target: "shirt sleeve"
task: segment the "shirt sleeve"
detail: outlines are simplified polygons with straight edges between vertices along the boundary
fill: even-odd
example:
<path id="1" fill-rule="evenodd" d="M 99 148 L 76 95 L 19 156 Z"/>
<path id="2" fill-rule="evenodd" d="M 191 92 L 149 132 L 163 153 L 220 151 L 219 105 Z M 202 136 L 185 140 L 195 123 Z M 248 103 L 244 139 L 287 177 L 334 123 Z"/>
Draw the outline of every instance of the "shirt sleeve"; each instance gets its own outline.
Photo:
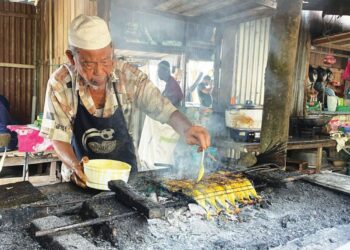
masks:
<path id="1" fill-rule="evenodd" d="M 62 65 L 57 71 L 53 73 L 48 82 L 46 93 L 43 117 L 40 134 L 43 136 L 52 140 L 56 140 L 71 143 L 72 133 L 72 118 L 74 114 L 74 109 L 72 93 L 73 91 L 68 70 Z"/>
<path id="2" fill-rule="evenodd" d="M 121 74 L 123 75 L 127 92 L 130 92 L 130 88 L 133 88 L 134 93 L 133 98 L 136 106 L 142 111 L 152 118 L 162 123 L 165 123 L 169 121 L 171 114 L 177 110 L 171 103 L 168 99 L 163 97 L 160 92 L 158 88 L 149 80 L 148 76 L 138 69 L 129 64 L 124 62 L 120 67 Z"/>
<path id="3" fill-rule="evenodd" d="M 6 126 L 10 124 L 10 119 L 9 114 L 5 106 L 1 103 L 0 104 L 0 133 L 9 132 L 9 131 Z"/>
<path id="4" fill-rule="evenodd" d="M 183 98 L 183 94 L 181 89 L 179 85 L 175 79 L 172 79 L 168 86 L 167 86 L 165 91 L 164 91 L 163 95 L 170 100 L 171 103 L 175 106 L 180 105 L 180 103 Z"/>
<path id="5" fill-rule="evenodd" d="M 206 84 L 202 82 L 198 85 L 198 88 L 197 86 L 198 90 L 202 91 L 203 90 L 206 88 Z"/>

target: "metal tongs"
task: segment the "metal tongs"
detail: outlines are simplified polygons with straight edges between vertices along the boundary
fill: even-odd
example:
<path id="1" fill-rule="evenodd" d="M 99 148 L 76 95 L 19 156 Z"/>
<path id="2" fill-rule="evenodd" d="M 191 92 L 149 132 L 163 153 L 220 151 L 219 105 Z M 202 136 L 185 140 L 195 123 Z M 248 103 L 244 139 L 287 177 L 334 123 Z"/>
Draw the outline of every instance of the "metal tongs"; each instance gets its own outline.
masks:
<path id="1" fill-rule="evenodd" d="M 196 183 L 197 181 L 197 183 L 200 182 L 200 181 L 203 177 L 205 172 L 204 163 L 205 150 L 203 148 L 202 155 L 200 165 L 199 171 L 197 179 Z"/>

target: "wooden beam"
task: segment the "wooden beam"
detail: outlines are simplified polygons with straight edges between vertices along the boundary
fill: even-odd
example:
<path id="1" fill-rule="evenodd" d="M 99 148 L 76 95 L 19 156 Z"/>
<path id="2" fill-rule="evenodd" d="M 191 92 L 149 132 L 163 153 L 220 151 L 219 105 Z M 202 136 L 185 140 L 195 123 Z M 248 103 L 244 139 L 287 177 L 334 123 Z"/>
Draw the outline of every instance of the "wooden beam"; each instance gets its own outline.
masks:
<path id="1" fill-rule="evenodd" d="M 196 17 L 192 17 L 192 20 L 196 20 L 198 22 L 204 22 L 202 21 L 208 22 L 208 20 L 220 26 L 220 23 L 224 23 L 229 25 L 233 25 L 238 23 L 256 19 L 272 15 L 275 11 L 276 7 L 276 2 L 273 0 L 246 0 L 248 1 L 241 2 L 220 8 L 210 12 L 210 13 L 200 15 Z"/>
<path id="2" fill-rule="evenodd" d="M 48 229 L 35 232 L 35 237 L 40 237 L 52 234 L 77 228 L 79 228 L 96 225 L 104 223 L 109 221 L 110 222 L 123 218 L 135 215 L 138 213 L 136 211 L 132 211 L 127 213 L 116 215 L 100 218 L 96 218 L 81 222 L 67 225 Z"/>
<path id="3" fill-rule="evenodd" d="M 332 55 L 336 57 L 339 57 L 348 59 L 350 56 L 350 55 L 335 53 L 332 52 Z M 328 52 L 316 50 L 312 50 L 312 51 L 309 52 L 311 53 L 324 55 L 328 55 L 330 53 Z"/>
<path id="4" fill-rule="evenodd" d="M 149 219 L 165 217 L 165 207 L 160 204 L 154 202 L 146 197 L 142 196 L 132 189 L 133 188 L 122 180 L 115 180 L 113 181 L 109 181 L 108 186 L 112 191 L 116 193 L 116 199 L 120 202 L 127 206 L 127 207 L 134 208 Z"/>
<path id="5" fill-rule="evenodd" d="M 345 32 L 347 33 L 343 33 L 326 37 L 318 38 L 319 39 L 314 39 L 312 43 L 315 47 L 316 46 L 324 44 L 332 43 L 336 42 L 349 41 L 350 43 L 350 32 Z"/>
<path id="6" fill-rule="evenodd" d="M 217 25 L 219 25 L 226 26 L 224 25 L 230 26 L 245 22 L 247 22 L 255 20 L 262 18 L 274 16 L 272 15 L 277 11 L 272 9 L 268 10 L 264 9 L 266 10 L 258 11 L 253 15 L 252 15 L 241 16 L 241 18 L 235 18 L 229 21 L 220 23 Z"/>
<path id="7" fill-rule="evenodd" d="M 221 55 L 222 50 L 223 34 L 222 35 L 223 29 L 219 27 L 216 29 L 215 36 L 215 46 L 214 53 L 215 51 L 214 66 L 214 86 L 212 94 L 213 98 L 213 107 L 216 112 L 220 111 L 219 104 L 219 90 L 221 82 L 220 76 L 221 70 L 221 61 L 222 53 Z M 224 104 L 225 102 L 221 103 Z"/>
<path id="8" fill-rule="evenodd" d="M 350 176 L 345 175 L 336 173 L 325 173 L 321 174 L 309 175 L 302 179 L 304 180 L 327 188 L 350 195 Z"/>
<path id="9" fill-rule="evenodd" d="M 206 3 L 202 4 L 197 2 L 197 5 L 193 5 L 193 7 L 190 6 L 190 8 L 185 9 L 181 12 L 180 13 L 184 15 L 193 16 L 205 15 L 206 14 L 214 12 L 212 11 L 217 11 L 217 10 L 226 8 L 229 6 L 234 6 L 239 5 L 236 1 L 228 0 L 223 0 L 219 1 L 211 1 L 208 3 Z M 193 3 L 197 1 L 192 1 Z"/>
<path id="10" fill-rule="evenodd" d="M 293 103 L 292 102 L 293 84 L 296 57 L 303 0 L 278 0 L 277 9 L 276 13 L 271 19 L 269 51 L 267 64 L 265 74 L 265 88 L 262 126 L 260 148 L 261 146 L 261 153 L 268 151 L 276 145 L 286 143 L 288 140 L 289 118 Z M 276 164 L 285 166 L 286 158 L 281 159 L 276 159 Z"/>
<path id="11" fill-rule="evenodd" d="M 321 44 L 323 45 L 319 45 L 316 47 L 320 47 L 333 49 L 345 51 L 350 51 L 350 47 L 348 46 L 342 46 L 331 44 Z"/>
<path id="12" fill-rule="evenodd" d="M 330 139 L 326 139 L 324 140 L 313 140 L 295 141 L 288 141 L 287 146 L 287 150 L 293 150 L 310 149 L 314 149 L 322 147 L 328 148 L 326 147 L 336 147 L 337 144 L 335 140 Z"/>
<path id="13" fill-rule="evenodd" d="M 123 42 L 119 41 L 121 42 L 117 42 L 117 48 L 123 50 L 123 49 L 148 52 L 153 52 L 169 54 L 181 54 L 185 51 L 184 47 L 168 46 L 150 45 L 140 44 L 128 42 Z"/>
<path id="14" fill-rule="evenodd" d="M 252 8 L 256 7 L 255 0 L 247 0 L 234 5 L 224 7 L 203 15 L 198 16 L 198 19 L 206 19 L 213 20 L 230 15 L 243 12 L 251 8 Z"/>
<path id="15" fill-rule="evenodd" d="M 275 9 L 277 8 L 277 1 L 275 0 L 255 0 L 255 1 L 257 4 L 268 8 Z"/>
<path id="16" fill-rule="evenodd" d="M 187 3 L 180 4 L 174 8 L 170 8 L 169 11 L 183 15 L 188 16 L 196 16 L 205 15 L 213 12 L 219 10 L 224 10 L 229 7 L 238 8 L 242 3 L 236 0 L 226 0 L 212 1 L 207 0 L 203 1 L 192 1 Z M 245 2 L 250 2 L 255 4 L 255 6 L 263 6 L 267 8 L 276 8 L 276 0 L 250 0 Z"/>
<path id="17" fill-rule="evenodd" d="M 189 16 L 196 16 L 196 14 L 193 14 L 190 12 L 198 10 L 202 10 L 209 6 L 212 1 L 210 0 L 203 0 L 199 1 L 186 1 L 182 3 L 179 4 L 173 8 L 171 8 L 168 10 L 174 13 L 178 13 L 182 15 Z M 218 5 L 220 5 L 221 2 L 226 1 L 233 1 L 231 0 L 217 0 L 214 2 Z"/>
<path id="18" fill-rule="evenodd" d="M 157 4 L 155 8 L 158 10 L 163 11 L 167 11 L 172 9 L 182 4 L 184 4 L 189 1 L 185 0 L 166 0 L 161 3 Z"/>
<path id="19" fill-rule="evenodd" d="M 23 64 L 9 63 L 0 63 L 0 67 L 18 68 L 27 69 L 34 69 L 37 67 L 34 65 Z"/>
<path id="20" fill-rule="evenodd" d="M 0 11 L 0 16 L 11 17 L 18 17 L 23 18 L 36 19 L 38 16 L 37 15 L 29 14 L 20 13 L 12 12 Z"/>
<path id="21" fill-rule="evenodd" d="M 239 20 L 243 20 L 249 17 L 252 17 L 256 19 L 256 16 L 265 11 L 266 11 L 266 8 L 261 6 L 239 13 L 234 13 L 236 14 L 226 16 L 221 18 L 215 19 L 214 20 L 215 22 L 220 23 L 225 23 L 230 21 L 233 22 Z"/>
<path id="22" fill-rule="evenodd" d="M 164 3 L 169 2 L 166 0 L 150 0 L 144 1 L 134 0 L 130 0 L 124 1 L 126 0 L 113 0 L 114 4 L 119 7 L 123 7 L 132 9 L 137 10 L 145 10 L 156 9 L 157 6 L 159 6 Z"/>
<path id="23" fill-rule="evenodd" d="M 220 48 L 218 52 L 221 54 L 216 55 L 217 60 L 221 55 L 220 61 L 215 62 L 220 64 L 216 65 L 217 69 L 216 76 L 218 77 L 216 86 L 216 90 L 217 100 L 215 100 L 215 110 L 220 112 L 224 112 L 231 96 L 233 79 L 233 70 L 235 65 L 235 61 L 234 59 L 236 54 L 235 47 L 237 47 L 236 40 L 235 38 L 238 31 L 237 27 L 220 27 L 221 35 L 218 39 L 219 44 Z"/>

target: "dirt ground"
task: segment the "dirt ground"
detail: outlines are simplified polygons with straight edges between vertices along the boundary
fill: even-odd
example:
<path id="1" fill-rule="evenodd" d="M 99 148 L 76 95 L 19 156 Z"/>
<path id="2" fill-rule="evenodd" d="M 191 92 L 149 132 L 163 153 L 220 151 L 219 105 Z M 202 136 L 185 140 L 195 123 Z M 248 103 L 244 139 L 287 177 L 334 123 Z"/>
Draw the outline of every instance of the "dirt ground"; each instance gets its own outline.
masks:
<path id="1" fill-rule="evenodd" d="M 230 217 L 220 216 L 208 221 L 200 215 L 195 214 L 186 208 L 171 210 L 166 219 L 158 219 L 148 220 L 148 227 L 137 227 L 133 224 L 134 231 L 124 230 L 128 225 L 127 221 L 113 223 L 117 230 L 125 231 L 118 240 L 117 248 L 122 249 L 323 249 L 334 249 L 350 241 L 350 197 L 316 186 L 301 181 L 297 181 L 282 188 L 274 188 L 268 187 L 260 191 L 261 195 L 270 202 L 263 208 L 258 205 L 243 207 L 239 215 Z M 0 249 L 42 249 L 29 235 L 26 231 L 30 217 L 28 214 L 28 220 L 21 223 L 12 223 L 3 220 L 0 229 Z M 88 193 L 75 189 L 71 189 L 71 185 L 62 184 L 49 187 L 40 188 L 48 197 L 51 203 L 82 199 L 91 197 L 97 193 L 92 192 Z M 95 236 L 91 229 L 81 229 L 77 231 L 97 246 L 107 249 L 117 249 L 99 236 Z M 50 213 L 54 213 L 65 207 L 50 207 Z M 5 215 L 9 211 L 0 210 L 0 214 Z"/>

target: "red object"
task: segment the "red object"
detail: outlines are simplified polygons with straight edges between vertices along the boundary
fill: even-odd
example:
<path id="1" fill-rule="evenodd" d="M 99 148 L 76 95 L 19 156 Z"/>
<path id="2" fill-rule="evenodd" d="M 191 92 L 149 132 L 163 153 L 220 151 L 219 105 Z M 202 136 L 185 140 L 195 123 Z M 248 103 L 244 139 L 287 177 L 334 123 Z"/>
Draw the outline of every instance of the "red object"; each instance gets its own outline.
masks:
<path id="1" fill-rule="evenodd" d="M 18 135 L 18 151 L 21 152 L 39 152 L 49 150 L 53 150 L 53 148 L 50 140 L 44 138 L 39 135 L 40 130 L 24 125 L 9 125 L 6 127 L 12 131 L 15 131 Z"/>
<path id="2" fill-rule="evenodd" d="M 348 80 L 349 82 L 350 78 L 350 61 L 348 61 L 346 68 L 343 73 L 342 76 L 342 80 Z"/>
<path id="3" fill-rule="evenodd" d="M 323 63 L 329 65 L 335 64 L 336 63 L 336 59 L 333 55 L 329 54 L 323 59 Z"/>

